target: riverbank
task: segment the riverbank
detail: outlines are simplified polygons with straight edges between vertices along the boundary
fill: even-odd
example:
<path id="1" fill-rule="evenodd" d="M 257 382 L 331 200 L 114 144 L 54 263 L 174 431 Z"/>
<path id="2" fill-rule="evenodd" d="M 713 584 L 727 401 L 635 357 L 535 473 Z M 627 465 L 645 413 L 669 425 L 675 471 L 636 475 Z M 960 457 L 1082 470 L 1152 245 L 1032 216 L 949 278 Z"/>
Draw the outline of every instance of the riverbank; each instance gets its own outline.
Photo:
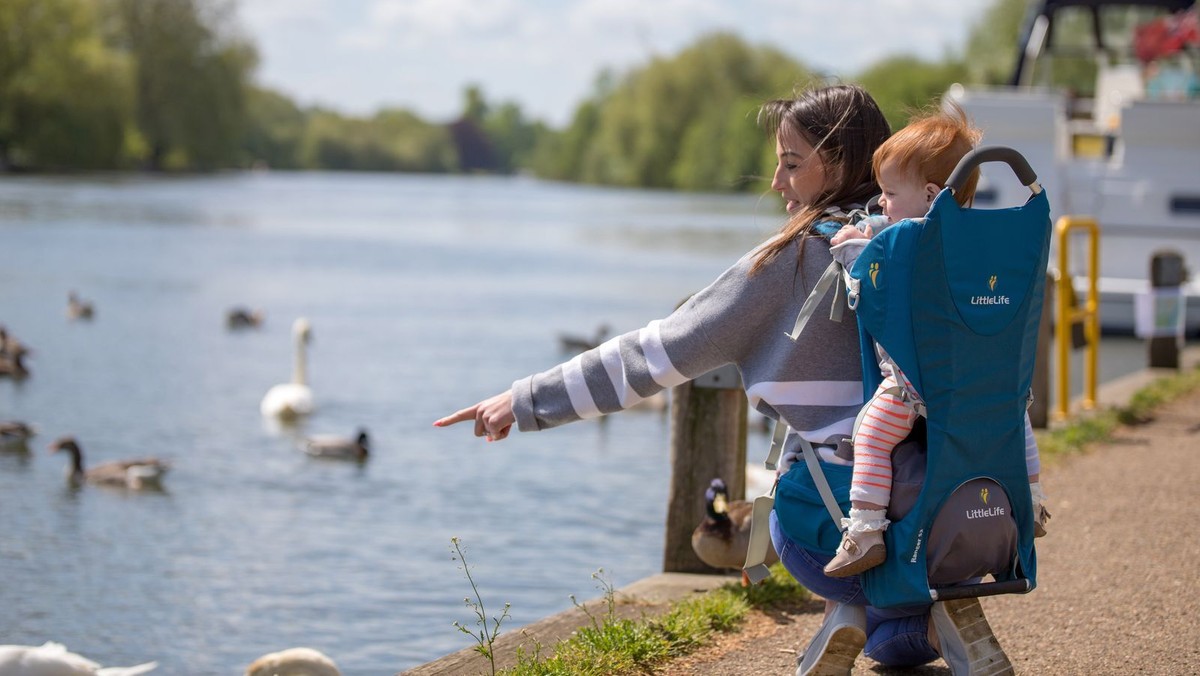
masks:
<path id="1" fill-rule="evenodd" d="M 1191 536 L 1186 518 L 1200 503 L 1194 488 L 1200 477 L 1200 464 L 1190 457 L 1200 438 L 1200 392 L 1194 392 L 1157 410 L 1152 422 L 1122 429 L 1086 454 L 1050 459 L 1042 474 L 1053 514 L 1051 535 L 1038 542 L 1039 586 L 1031 595 L 988 597 L 983 604 L 995 631 L 1020 673 L 1098 674 L 1131 671 L 1158 674 L 1185 673 L 1200 661 L 1200 629 L 1189 620 L 1200 609 L 1195 580 L 1200 578 L 1200 541 Z M 693 654 L 676 660 L 660 671 L 665 674 L 785 674 L 794 669 L 795 652 L 819 626 L 821 604 L 813 602 L 790 608 L 752 612 L 740 632 L 724 636 Z M 663 574 L 648 578 L 616 591 L 619 609 L 628 616 L 662 613 L 674 601 L 712 589 L 736 577 Z M 589 620 L 576 608 L 499 638 L 496 667 L 514 664 L 516 647 L 539 642 L 544 648 Z M 1126 405 L 1138 390 L 1173 371 L 1147 368 L 1103 384 L 1096 395 L 1101 407 Z M 409 675 L 486 673 L 488 663 L 473 650 L 466 649 L 404 673 Z M 1185 369 L 1200 365 L 1200 348 L 1192 347 L 1182 355 Z M 908 674 L 949 674 L 940 660 Z M 862 656 L 857 668 L 878 671 L 884 667 Z"/>

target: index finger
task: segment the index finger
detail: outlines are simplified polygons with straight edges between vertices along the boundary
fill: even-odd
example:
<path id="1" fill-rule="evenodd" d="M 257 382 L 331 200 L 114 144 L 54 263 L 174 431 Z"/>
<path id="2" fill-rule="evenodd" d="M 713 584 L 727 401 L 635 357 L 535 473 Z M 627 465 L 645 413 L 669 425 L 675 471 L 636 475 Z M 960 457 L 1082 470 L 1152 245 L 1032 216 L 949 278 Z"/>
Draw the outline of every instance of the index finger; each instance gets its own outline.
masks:
<path id="1" fill-rule="evenodd" d="M 433 424 L 434 426 L 441 427 L 447 426 L 469 420 L 475 420 L 478 406 L 473 406 L 461 410 L 450 415 L 437 420 Z"/>

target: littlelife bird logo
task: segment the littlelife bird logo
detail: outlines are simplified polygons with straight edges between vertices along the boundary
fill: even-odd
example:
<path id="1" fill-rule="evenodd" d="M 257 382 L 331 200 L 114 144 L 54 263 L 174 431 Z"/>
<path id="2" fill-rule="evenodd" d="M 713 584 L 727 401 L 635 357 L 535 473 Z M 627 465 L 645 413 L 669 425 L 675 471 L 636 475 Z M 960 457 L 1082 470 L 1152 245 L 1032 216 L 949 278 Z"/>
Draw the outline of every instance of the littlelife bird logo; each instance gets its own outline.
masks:
<path id="1" fill-rule="evenodd" d="M 989 491 L 987 487 L 980 489 L 980 495 L 982 502 L 986 505 L 988 501 Z"/>
<path id="2" fill-rule="evenodd" d="M 987 281 L 989 289 L 989 295 L 983 295 L 971 296 L 970 301 L 970 305 L 1011 305 L 1011 300 L 1008 296 L 1001 294 L 995 294 L 995 287 L 998 280 L 997 275 L 991 275 Z"/>
<path id="3" fill-rule="evenodd" d="M 869 267 L 869 275 L 872 282 L 873 287 L 877 288 L 876 278 L 878 274 L 879 270 L 879 262 L 872 262 Z"/>

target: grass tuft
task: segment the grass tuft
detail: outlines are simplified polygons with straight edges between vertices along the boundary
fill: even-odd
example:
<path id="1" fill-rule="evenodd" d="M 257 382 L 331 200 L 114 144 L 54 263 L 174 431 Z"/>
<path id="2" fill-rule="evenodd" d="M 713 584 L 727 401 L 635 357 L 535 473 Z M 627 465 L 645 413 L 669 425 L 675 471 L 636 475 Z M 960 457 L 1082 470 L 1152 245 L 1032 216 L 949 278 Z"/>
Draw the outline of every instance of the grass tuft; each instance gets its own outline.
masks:
<path id="1" fill-rule="evenodd" d="M 1043 457 L 1063 456 L 1084 451 L 1089 445 L 1108 439 L 1119 426 L 1144 424 L 1154 419 L 1154 410 L 1163 404 L 1200 388 L 1200 367 L 1158 379 L 1134 393 L 1127 405 L 1107 409 L 1078 419 L 1052 430 L 1037 432 L 1039 450 Z"/>
<path id="2" fill-rule="evenodd" d="M 751 608 L 808 600 L 810 593 L 793 580 L 780 563 L 771 568 L 772 576 L 759 585 L 747 588 L 735 583 L 729 583 L 711 592 L 689 598 L 677 604 L 665 615 L 652 618 L 631 619 L 617 617 L 615 613 L 615 595 L 612 586 L 598 574 L 593 576 L 603 587 L 607 611 L 600 617 L 587 613 L 591 623 L 557 645 L 551 658 L 544 656 L 540 646 L 531 654 L 519 652 L 517 665 L 500 673 L 510 676 L 551 676 L 563 675 L 596 676 L 616 674 L 645 673 L 670 660 L 690 653 L 706 643 L 715 633 L 736 631 Z"/>

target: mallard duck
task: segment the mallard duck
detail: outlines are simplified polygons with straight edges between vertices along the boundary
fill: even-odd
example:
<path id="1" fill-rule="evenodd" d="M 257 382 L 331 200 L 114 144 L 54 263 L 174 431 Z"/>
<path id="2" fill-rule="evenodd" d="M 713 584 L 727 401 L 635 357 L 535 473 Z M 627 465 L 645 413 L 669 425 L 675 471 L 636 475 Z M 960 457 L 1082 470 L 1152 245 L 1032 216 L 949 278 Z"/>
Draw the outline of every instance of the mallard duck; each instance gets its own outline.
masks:
<path id="1" fill-rule="evenodd" d="M 311 339 L 311 326 L 307 319 L 298 317 L 293 324 L 294 352 L 294 368 L 291 382 L 272 386 L 260 403 L 260 410 L 263 416 L 280 418 L 285 421 L 292 421 L 298 418 L 312 413 L 314 406 L 312 393 L 306 382 L 306 348 Z"/>
<path id="2" fill-rule="evenodd" d="M 305 452 L 311 456 L 320 458 L 353 460 L 361 462 L 366 460 L 369 454 L 368 441 L 368 435 L 365 429 L 359 428 L 356 437 L 324 436 L 316 436 L 308 438 L 305 443 Z"/>
<path id="3" fill-rule="evenodd" d="M 94 314 L 94 307 L 91 302 L 81 299 L 73 290 L 68 293 L 68 305 L 67 312 L 68 318 L 73 319 L 89 320 L 93 318 Z"/>
<path id="4" fill-rule="evenodd" d="M 156 661 L 129 667 L 111 667 L 103 668 L 97 663 L 80 655 L 70 652 L 61 644 L 49 641 L 40 646 L 12 645 L 0 645 L 0 674 L 16 676 L 85 676 L 102 674 L 106 676 L 135 676 L 154 670 L 158 665 Z"/>
<path id="5" fill-rule="evenodd" d="M 341 673 L 335 663 L 328 657 L 315 649 L 304 647 L 296 647 L 263 655 L 250 664 L 245 671 L 245 676 L 340 676 Z"/>
<path id="6" fill-rule="evenodd" d="M 722 479 L 714 478 L 705 492 L 706 516 L 693 532 L 691 541 L 694 552 L 704 563 L 715 568 L 728 569 L 740 569 L 744 566 L 750 534 L 753 503 L 745 500 L 728 501 L 727 487 Z M 773 549 L 769 547 L 766 564 L 770 565 L 779 560 Z"/>
<path id="7" fill-rule="evenodd" d="M 566 353 L 580 353 L 594 348 L 603 343 L 609 334 L 610 328 L 607 324 L 600 324 L 591 338 L 563 333 L 558 335 L 561 350 Z"/>
<path id="8" fill-rule="evenodd" d="M 18 381 L 28 376 L 30 372 L 24 361 L 24 356 L 25 352 L 21 351 L 14 354 L 0 354 L 0 377 L 8 377 Z"/>
<path id="9" fill-rule="evenodd" d="M 25 450 L 27 451 L 26 444 L 29 438 L 35 436 L 36 432 L 35 428 L 23 422 L 15 421 L 0 421 L 0 449 Z"/>
<path id="10" fill-rule="evenodd" d="M 0 356 L 26 355 L 29 351 L 28 348 L 10 334 L 4 326 L 0 325 Z"/>
<path id="11" fill-rule="evenodd" d="M 251 310 L 245 307 L 238 306 L 229 310 L 226 315 L 226 325 L 230 329 L 258 328 L 261 324 L 265 314 L 260 310 Z"/>
<path id="12" fill-rule="evenodd" d="M 74 438 L 69 436 L 60 438 L 48 446 L 51 453 L 66 452 L 72 456 L 72 462 L 68 469 L 68 478 L 74 483 L 89 483 L 114 486 L 123 486 L 130 489 L 139 489 L 160 486 L 162 477 L 170 467 L 166 462 L 152 457 L 107 462 L 85 470 L 80 446 Z"/>

